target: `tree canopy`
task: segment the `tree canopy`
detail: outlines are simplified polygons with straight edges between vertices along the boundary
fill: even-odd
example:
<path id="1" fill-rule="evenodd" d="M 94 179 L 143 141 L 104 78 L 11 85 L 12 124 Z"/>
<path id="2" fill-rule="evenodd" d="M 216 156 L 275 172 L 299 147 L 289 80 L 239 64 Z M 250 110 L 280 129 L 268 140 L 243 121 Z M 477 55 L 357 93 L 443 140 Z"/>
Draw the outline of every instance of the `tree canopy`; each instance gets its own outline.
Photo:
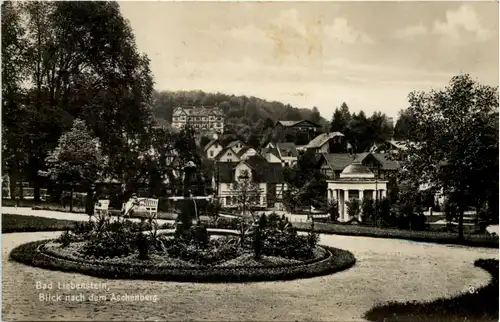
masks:
<path id="1" fill-rule="evenodd" d="M 133 34 L 128 22 L 123 18 L 117 2 L 2 2 L 2 77 L 2 93 L 5 97 L 2 122 L 4 152 L 8 157 L 3 164 L 4 170 L 14 175 L 18 173 L 35 184 L 35 199 L 39 198 L 38 191 L 40 183 L 39 170 L 45 170 L 45 158 L 56 146 L 60 135 L 69 130 L 75 118 L 82 118 L 101 141 L 103 153 L 109 156 L 109 170 L 117 170 L 116 176 L 124 179 L 119 170 L 134 162 L 123 157 L 134 155 L 126 152 L 130 149 L 130 142 L 143 140 L 153 120 L 150 108 L 153 86 L 148 57 L 138 52 Z"/>
<path id="2" fill-rule="evenodd" d="M 468 75 L 461 75 L 452 78 L 446 89 L 427 92 L 412 92 L 409 96 L 409 112 L 415 119 L 412 139 L 414 143 L 409 146 L 408 155 L 410 156 L 402 172 L 402 178 L 417 185 L 430 185 L 435 189 L 443 189 L 445 196 L 457 204 L 461 237 L 463 233 L 463 214 L 467 206 L 474 206 L 478 209 L 486 204 L 495 209 L 491 212 L 498 215 L 498 206 L 493 199 L 498 200 L 498 88 L 480 84 Z"/>

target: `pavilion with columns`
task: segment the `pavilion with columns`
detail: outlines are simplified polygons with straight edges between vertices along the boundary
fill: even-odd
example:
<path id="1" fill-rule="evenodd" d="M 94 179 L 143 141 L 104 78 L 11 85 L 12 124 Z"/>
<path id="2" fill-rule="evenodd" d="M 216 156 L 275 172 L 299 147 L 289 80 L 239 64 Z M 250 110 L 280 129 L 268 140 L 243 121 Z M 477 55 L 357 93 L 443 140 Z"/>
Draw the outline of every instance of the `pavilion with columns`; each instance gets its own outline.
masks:
<path id="1" fill-rule="evenodd" d="M 347 208 L 346 202 L 353 199 L 359 199 L 362 205 L 363 200 L 366 199 L 376 200 L 384 198 L 387 196 L 387 185 L 388 181 L 378 179 L 371 170 L 359 162 L 354 162 L 345 168 L 342 172 L 339 177 L 333 180 L 327 180 L 328 188 L 328 201 L 338 201 L 339 222 L 348 222 L 356 218 L 350 218 Z M 357 220 L 361 221 L 361 206 Z"/>

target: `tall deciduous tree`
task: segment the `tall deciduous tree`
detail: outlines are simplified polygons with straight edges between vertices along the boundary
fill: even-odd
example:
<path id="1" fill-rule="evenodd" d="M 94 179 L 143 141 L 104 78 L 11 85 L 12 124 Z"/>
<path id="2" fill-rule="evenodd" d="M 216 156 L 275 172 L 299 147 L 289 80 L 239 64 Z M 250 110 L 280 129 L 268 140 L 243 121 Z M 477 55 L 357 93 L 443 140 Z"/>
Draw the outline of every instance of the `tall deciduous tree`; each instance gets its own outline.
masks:
<path id="1" fill-rule="evenodd" d="M 152 119 L 150 108 L 153 83 L 147 57 L 138 53 L 133 34 L 128 22 L 122 17 L 117 2 L 19 2 L 13 5 L 19 12 L 24 29 L 19 29 L 18 37 L 23 41 L 16 45 L 25 67 L 19 75 L 22 80 L 23 90 L 16 93 L 22 95 L 26 108 L 29 114 L 27 127 L 37 131 L 27 131 L 26 148 L 28 163 L 26 167 L 28 179 L 35 183 L 35 200 L 39 197 L 39 181 L 38 171 L 44 168 L 46 154 L 56 146 L 59 136 L 70 128 L 74 118 L 83 118 L 101 140 L 103 152 L 110 156 L 110 170 L 114 170 L 117 177 L 124 179 L 121 170 L 134 161 L 128 160 L 123 156 L 134 156 L 128 152 L 131 141 L 137 142 L 142 140 Z M 14 58 L 6 56 L 10 64 Z M 9 80 L 10 85 L 16 83 Z"/>
<path id="2" fill-rule="evenodd" d="M 310 121 L 316 123 L 316 124 L 320 123 L 322 119 L 318 109 L 315 105 L 312 110 L 311 116 L 310 117 Z"/>
<path id="3" fill-rule="evenodd" d="M 14 192 L 17 180 L 22 178 L 23 170 L 27 163 L 28 156 L 26 147 L 31 130 L 28 123 L 30 116 L 27 109 L 23 103 L 22 79 L 26 66 L 23 55 L 26 45 L 22 37 L 25 31 L 21 19 L 21 12 L 19 6 L 10 1 L 6 1 L 1 4 L 2 26 L 2 45 L 1 49 L 2 67 L 2 173 L 10 175 L 11 192 Z M 15 193 L 11 193 L 12 198 L 15 198 Z"/>
<path id="4" fill-rule="evenodd" d="M 76 119 L 70 132 L 65 133 L 59 138 L 57 146 L 46 159 L 48 167 L 48 171 L 42 174 L 48 175 L 52 180 L 62 184 L 70 184 L 72 193 L 75 185 L 89 186 L 101 177 L 104 166 L 104 159 L 101 153 L 99 140 L 90 134 L 84 121 Z M 71 207 L 73 198 L 71 194 Z"/>
<path id="5" fill-rule="evenodd" d="M 457 210 L 459 223 L 459 237 L 463 239 L 463 214 L 467 206 L 476 206 L 476 210 L 493 198 L 498 198 L 498 88 L 480 84 L 472 79 L 469 75 L 461 75 L 452 78 L 448 87 L 443 90 L 436 90 L 428 92 L 412 92 L 409 96 L 410 112 L 415 118 L 415 144 L 409 146 L 409 159 L 402 174 L 411 181 L 421 184 L 430 184 L 439 189 L 442 188 L 446 197 L 458 206 Z"/>
<path id="6" fill-rule="evenodd" d="M 411 115 L 411 110 L 401 110 L 399 113 L 399 117 L 395 125 L 394 130 L 394 140 L 411 140 L 414 135 L 414 125 L 416 121 L 413 115 Z"/>

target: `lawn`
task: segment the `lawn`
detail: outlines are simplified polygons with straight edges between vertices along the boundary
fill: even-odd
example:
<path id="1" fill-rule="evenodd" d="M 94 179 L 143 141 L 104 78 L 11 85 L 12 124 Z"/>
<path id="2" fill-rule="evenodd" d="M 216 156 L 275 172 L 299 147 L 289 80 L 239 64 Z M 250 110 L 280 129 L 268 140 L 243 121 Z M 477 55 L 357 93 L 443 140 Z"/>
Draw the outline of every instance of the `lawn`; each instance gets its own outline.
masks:
<path id="1" fill-rule="evenodd" d="M 474 265 L 483 269 L 490 273 L 492 278 L 489 284 L 477 290 L 472 288 L 469 292 L 453 298 L 445 299 L 440 299 L 426 303 L 413 302 L 405 303 L 399 303 L 395 302 L 374 307 L 365 314 L 365 318 L 371 321 L 382 321 L 386 322 L 399 321 L 498 321 L 499 313 L 499 283 L 498 279 L 499 275 L 499 260 L 488 259 L 490 260 L 477 260 Z"/>
<path id="2" fill-rule="evenodd" d="M 2 228 L 2 233 L 24 232 L 45 231 L 58 231 L 67 230 L 73 228 L 77 221 L 61 220 L 49 218 L 32 216 L 19 215 L 11 214 L 2 214 L 2 218 L 1 222 Z"/>
<path id="3" fill-rule="evenodd" d="M 370 237 L 389 238 L 403 239 L 423 242 L 427 242 L 449 244 L 456 244 L 469 246 L 499 248 L 499 240 L 498 236 L 492 236 L 484 234 L 472 234 L 464 236 L 464 240 L 460 241 L 456 233 L 447 232 L 425 231 L 414 231 L 391 228 L 385 228 L 355 225 L 347 225 L 327 223 L 315 223 L 314 228 L 317 233 Z M 300 231 L 308 231 L 311 227 L 311 223 L 292 223 Z"/>

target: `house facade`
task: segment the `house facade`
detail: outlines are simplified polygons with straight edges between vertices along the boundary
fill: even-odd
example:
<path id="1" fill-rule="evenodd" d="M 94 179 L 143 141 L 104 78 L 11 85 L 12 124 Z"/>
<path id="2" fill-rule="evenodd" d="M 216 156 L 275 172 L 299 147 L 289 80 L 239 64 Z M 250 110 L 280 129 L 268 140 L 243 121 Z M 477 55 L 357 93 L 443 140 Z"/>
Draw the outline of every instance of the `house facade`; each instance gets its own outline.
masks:
<path id="1" fill-rule="evenodd" d="M 220 108 L 216 106 L 214 107 L 204 107 L 206 106 L 196 107 L 192 106 L 188 107 L 182 107 L 180 106 L 174 109 L 172 119 L 172 127 L 175 129 L 180 129 L 189 124 L 197 131 L 201 132 L 224 133 L 224 121 L 225 119 L 224 114 Z"/>
<path id="2" fill-rule="evenodd" d="M 262 156 L 255 155 L 239 162 L 228 162 L 217 164 L 218 168 L 214 175 L 213 182 L 214 188 L 217 197 L 223 207 L 230 208 L 237 207 L 236 196 L 240 193 L 236 191 L 235 183 L 240 180 L 242 174 L 248 174 L 248 180 L 259 187 L 259 198 L 257 206 L 261 208 L 271 208 L 280 207 L 283 196 L 283 192 L 286 190 L 286 186 L 283 175 L 283 170 L 280 164 L 276 164 L 268 163 Z"/>
<path id="3" fill-rule="evenodd" d="M 262 154 L 268 162 L 275 163 L 280 163 L 284 166 L 291 166 L 295 165 L 298 159 L 299 153 L 297 148 L 295 144 L 291 142 L 277 142 L 275 143 L 271 142 L 266 145 L 266 148 L 262 149 Z"/>
<path id="4" fill-rule="evenodd" d="M 281 164 L 282 162 L 282 160 L 280 159 L 278 150 L 274 147 L 266 147 L 261 150 L 261 155 L 265 158 L 267 162 L 275 164 Z"/>
<path id="5" fill-rule="evenodd" d="M 224 148 L 220 142 L 216 139 L 214 139 L 207 144 L 204 149 L 204 152 L 207 158 L 213 160 L 223 149 Z"/>
<path id="6" fill-rule="evenodd" d="M 224 163 L 225 162 L 238 162 L 240 161 L 240 157 L 238 155 L 233 149 L 229 147 L 225 147 L 220 151 L 218 155 L 215 156 L 214 160 Z"/>

